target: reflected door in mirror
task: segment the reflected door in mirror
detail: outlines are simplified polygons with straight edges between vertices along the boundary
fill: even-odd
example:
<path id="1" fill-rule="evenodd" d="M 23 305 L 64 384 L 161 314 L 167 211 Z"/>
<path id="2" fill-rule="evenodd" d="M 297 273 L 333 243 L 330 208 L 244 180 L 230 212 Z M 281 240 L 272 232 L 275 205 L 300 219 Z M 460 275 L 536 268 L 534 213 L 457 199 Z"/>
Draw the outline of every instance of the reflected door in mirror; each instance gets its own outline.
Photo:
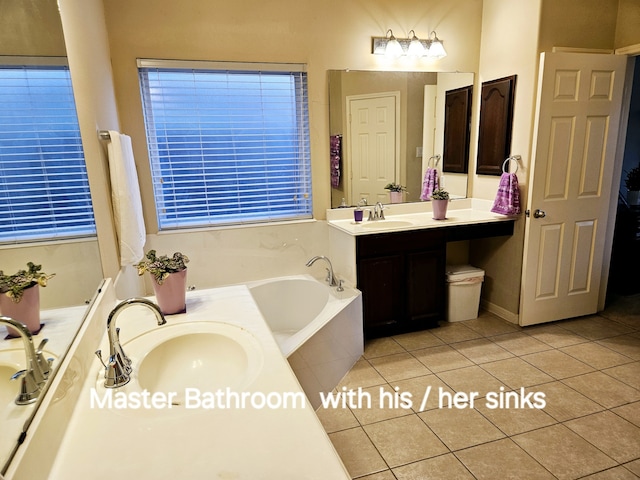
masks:
<path id="1" fill-rule="evenodd" d="M 472 95 L 473 85 L 447 91 L 445 95 L 445 118 L 444 135 L 443 172 L 462 173 L 467 173 L 468 169 L 470 130 Z"/>

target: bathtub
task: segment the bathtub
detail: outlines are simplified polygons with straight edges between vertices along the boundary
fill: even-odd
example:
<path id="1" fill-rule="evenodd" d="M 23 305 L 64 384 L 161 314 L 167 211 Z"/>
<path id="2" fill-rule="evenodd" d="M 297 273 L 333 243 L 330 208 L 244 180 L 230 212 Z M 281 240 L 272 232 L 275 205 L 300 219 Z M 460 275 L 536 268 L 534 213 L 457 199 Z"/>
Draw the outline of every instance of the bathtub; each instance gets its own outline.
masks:
<path id="1" fill-rule="evenodd" d="M 302 387 L 314 408 L 320 406 L 320 392 L 327 392 L 334 389 L 363 353 L 364 342 L 363 335 L 361 294 L 358 290 L 346 287 L 342 293 L 309 275 L 296 275 L 249 283 L 248 287 L 255 302 L 272 332 L 283 354 L 288 360 Z"/>

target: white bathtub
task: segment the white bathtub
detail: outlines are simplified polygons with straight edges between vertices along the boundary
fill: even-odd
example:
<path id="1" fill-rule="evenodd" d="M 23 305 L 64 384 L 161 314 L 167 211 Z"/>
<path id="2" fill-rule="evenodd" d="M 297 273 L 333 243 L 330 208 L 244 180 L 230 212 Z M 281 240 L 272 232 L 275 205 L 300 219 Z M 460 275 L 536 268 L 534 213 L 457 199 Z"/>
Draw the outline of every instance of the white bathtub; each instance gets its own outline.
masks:
<path id="1" fill-rule="evenodd" d="M 298 379 L 314 408 L 318 407 L 320 403 L 319 392 L 327 392 L 332 390 L 361 356 L 364 344 L 363 334 L 361 292 L 346 286 L 344 292 L 337 292 L 336 288 L 320 282 L 308 274 L 270 279 L 249 284 L 250 291 L 265 320 L 269 326 L 284 355 L 288 360 Z"/>

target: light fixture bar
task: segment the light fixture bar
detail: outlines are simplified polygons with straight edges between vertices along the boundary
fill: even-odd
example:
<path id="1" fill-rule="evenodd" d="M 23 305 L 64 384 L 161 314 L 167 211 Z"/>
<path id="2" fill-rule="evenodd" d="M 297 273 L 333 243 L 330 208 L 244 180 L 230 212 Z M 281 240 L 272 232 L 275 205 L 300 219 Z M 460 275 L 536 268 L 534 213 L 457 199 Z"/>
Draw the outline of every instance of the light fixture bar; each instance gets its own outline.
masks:
<path id="1" fill-rule="evenodd" d="M 379 55 L 385 55 L 390 56 L 390 50 L 387 46 L 395 41 L 400 45 L 402 51 L 396 51 L 391 56 L 396 58 L 400 56 L 420 56 L 437 59 L 442 58 L 447 55 L 442 42 L 436 35 L 435 31 L 432 31 L 428 39 L 419 39 L 413 30 L 410 31 L 410 38 L 399 38 L 394 36 L 392 31 L 388 29 L 386 37 L 372 37 L 372 54 Z M 421 54 L 415 55 L 416 48 L 410 48 L 412 42 L 418 42 L 422 47 Z"/>

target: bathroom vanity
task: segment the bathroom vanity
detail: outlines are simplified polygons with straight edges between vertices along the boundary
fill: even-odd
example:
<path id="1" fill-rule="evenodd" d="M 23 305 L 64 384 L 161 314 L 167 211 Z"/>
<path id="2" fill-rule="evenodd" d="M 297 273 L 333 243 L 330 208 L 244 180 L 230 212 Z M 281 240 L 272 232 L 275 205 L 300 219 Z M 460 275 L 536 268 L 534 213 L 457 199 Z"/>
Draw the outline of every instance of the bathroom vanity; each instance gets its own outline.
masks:
<path id="1" fill-rule="evenodd" d="M 452 202 L 446 220 L 433 220 L 429 203 L 392 206 L 393 214 L 386 214 L 386 219 L 356 224 L 352 219 L 338 217 L 346 214 L 332 209 L 333 215 L 329 220 L 332 249 L 331 255 L 337 272 L 346 273 L 347 279 L 363 292 L 363 305 L 364 332 L 366 339 L 437 327 L 440 320 L 445 320 L 446 304 L 446 249 L 449 242 L 513 234 L 515 218 L 491 213 L 486 202 L 468 200 Z"/>

